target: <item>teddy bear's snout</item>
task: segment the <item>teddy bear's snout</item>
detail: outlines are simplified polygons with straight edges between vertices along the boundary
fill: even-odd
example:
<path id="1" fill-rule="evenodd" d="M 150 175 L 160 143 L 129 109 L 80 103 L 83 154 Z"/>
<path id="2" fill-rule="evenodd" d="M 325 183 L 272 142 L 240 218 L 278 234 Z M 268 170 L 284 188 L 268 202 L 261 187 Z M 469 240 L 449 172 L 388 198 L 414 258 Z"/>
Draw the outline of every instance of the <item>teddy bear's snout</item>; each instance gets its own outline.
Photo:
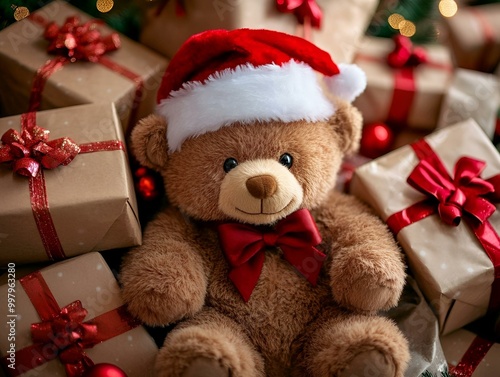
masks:
<path id="1" fill-rule="evenodd" d="M 276 159 L 252 159 L 240 163 L 226 174 L 221 183 L 219 195 L 219 209 L 226 215 L 239 221 L 255 224 L 271 224 L 298 209 L 303 199 L 302 187 L 290 170 Z"/>
<path id="2" fill-rule="evenodd" d="M 273 176 L 269 175 L 260 175 L 249 178 L 246 182 L 246 186 L 250 194 L 254 197 L 258 199 L 265 199 L 271 197 L 276 191 L 278 187 L 276 180 Z"/>

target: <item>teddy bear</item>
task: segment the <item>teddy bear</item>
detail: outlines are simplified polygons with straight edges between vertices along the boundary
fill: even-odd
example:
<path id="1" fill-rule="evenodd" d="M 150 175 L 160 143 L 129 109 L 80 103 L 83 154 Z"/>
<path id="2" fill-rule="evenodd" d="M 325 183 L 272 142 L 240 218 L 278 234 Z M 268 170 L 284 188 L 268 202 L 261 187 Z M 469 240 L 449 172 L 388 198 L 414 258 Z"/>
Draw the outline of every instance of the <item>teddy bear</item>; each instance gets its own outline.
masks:
<path id="1" fill-rule="evenodd" d="M 367 207 L 352 196 L 333 190 L 342 158 L 358 148 L 363 118 L 350 102 L 365 89 L 366 76 L 353 64 L 336 64 L 328 53 L 302 38 L 269 30 L 238 29 L 205 31 L 188 39 L 169 64 L 158 91 L 158 103 L 155 113 L 139 121 L 132 132 L 131 147 L 139 162 L 160 172 L 163 177 L 168 203 L 145 228 L 142 245 L 127 251 L 119 271 L 123 297 L 131 313 L 146 324 L 153 326 L 173 326 L 158 353 L 155 368 L 159 376 L 185 377 L 342 376 L 403 376 L 409 359 L 407 340 L 392 321 L 376 314 L 397 304 L 405 282 L 405 264 L 400 250 L 385 224 Z"/>

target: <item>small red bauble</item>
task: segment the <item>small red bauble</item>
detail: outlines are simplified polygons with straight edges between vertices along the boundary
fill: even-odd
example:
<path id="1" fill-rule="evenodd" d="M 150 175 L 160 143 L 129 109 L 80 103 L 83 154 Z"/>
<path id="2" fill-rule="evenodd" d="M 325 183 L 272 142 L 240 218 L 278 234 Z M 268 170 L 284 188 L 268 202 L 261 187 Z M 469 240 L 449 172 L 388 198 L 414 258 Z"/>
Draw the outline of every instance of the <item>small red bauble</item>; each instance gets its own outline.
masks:
<path id="1" fill-rule="evenodd" d="M 362 132 L 362 136 L 360 146 L 360 153 L 366 157 L 371 158 L 376 158 L 390 151 L 392 145 L 394 140 L 394 135 L 392 130 L 384 123 L 372 123 L 374 124 L 365 125 Z"/>
<path id="2" fill-rule="evenodd" d="M 145 175 L 140 178 L 137 185 L 138 191 L 140 195 L 143 199 L 148 200 L 155 199 L 159 195 L 159 191 L 157 187 L 157 183 L 154 177 L 150 175 Z"/>
<path id="3" fill-rule="evenodd" d="M 112 364 L 106 363 L 100 363 L 91 367 L 84 375 L 84 377 L 127 377 L 126 373 L 120 368 Z"/>
<path id="4" fill-rule="evenodd" d="M 144 167 L 140 167 L 135 170 L 134 175 L 139 178 L 140 177 L 145 176 L 148 172 L 147 168 Z"/>

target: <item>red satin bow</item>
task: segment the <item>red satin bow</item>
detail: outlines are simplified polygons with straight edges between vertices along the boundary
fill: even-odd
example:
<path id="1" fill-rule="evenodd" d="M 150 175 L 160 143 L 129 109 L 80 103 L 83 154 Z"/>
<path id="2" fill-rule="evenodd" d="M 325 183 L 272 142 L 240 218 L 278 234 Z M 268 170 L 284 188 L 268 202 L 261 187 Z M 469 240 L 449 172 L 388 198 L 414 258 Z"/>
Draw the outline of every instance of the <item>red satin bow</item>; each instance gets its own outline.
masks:
<path id="1" fill-rule="evenodd" d="M 53 21 L 46 26 L 44 37 L 51 42 L 47 52 L 68 57 L 71 61 L 84 60 L 95 62 L 103 55 L 107 52 L 115 50 L 120 47 L 120 41 L 118 33 L 113 33 L 104 37 L 95 26 L 101 22 L 97 20 L 92 20 L 82 24 L 77 16 L 72 16 L 67 18 L 64 24 L 59 28 Z"/>
<path id="2" fill-rule="evenodd" d="M 1 140 L 4 145 L 0 145 L 0 162 L 13 162 L 13 170 L 18 174 L 29 177 L 35 177 L 38 173 L 40 166 L 47 169 L 53 169 L 61 165 L 68 165 L 80 151 L 80 147 L 70 139 L 66 137 L 48 141 L 50 131 L 37 126 L 23 130 L 21 135 L 17 130 L 9 129 L 2 135 Z"/>
<path id="3" fill-rule="evenodd" d="M 95 364 L 92 361 L 85 353 L 84 348 L 94 344 L 98 334 L 98 330 L 96 324 L 82 323 L 89 312 L 82 307 L 82 303 L 78 300 L 61 309 L 59 313 L 48 320 L 37 323 L 31 325 L 31 333 L 34 343 L 39 343 L 52 347 L 59 357 L 61 361 L 65 366 L 68 377 L 73 377 L 82 376 L 88 368 Z"/>
<path id="4" fill-rule="evenodd" d="M 302 209 L 293 213 L 284 219 L 278 222 L 274 229 L 265 229 L 250 225 L 238 223 L 227 223 L 219 225 L 218 229 L 221 246 L 232 268 L 229 275 L 245 301 L 249 300 L 252 292 L 257 283 L 263 267 L 265 256 L 264 250 L 270 246 L 279 247 L 282 251 L 285 259 L 297 269 L 311 284 L 315 285 L 323 262 L 326 256 L 314 247 L 321 242 L 321 237 L 312 216 L 308 210 Z"/>
<path id="5" fill-rule="evenodd" d="M 387 62 L 389 66 L 394 68 L 413 67 L 423 63 L 427 63 L 427 53 L 423 48 L 419 47 L 414 47 L 411 41 L 408 37 L 401 35 L 397 35 L 393 38 L 395 45 L 394 50 L 389 53 L 387 57 Z"/>
<path id="6" fill-rule="evenodd" d="M 318 5 L 315 0 L 276 0 L 277 10 L 284 13 L 293 13 L 296 17 L 300 24 L 304 24 L 306 19 L 310 20 L 312 26 L 316 28 L 320 28 L 323 14 L 321 9 Z"/>
<path id="7" fill-rule="evenodd" d="M 415 188 L 425 194 L 434 197 L 439 202 L 438 207 L 438 213 L 443 222 L 449 225 L 457 226 L 460 222 L 464 211 L 472 216 L 481 223 L 485 222 L 494 213 L 496 208 L 485 196 L 499 191 L 494 184 L 481 178 L 480 175 L 487 163 L 468 157 L 462 157 L 457 162 L 454 169 L 453 179 L 437 170 L 429 161 L 423 160 L 417 165 L 408 178 L 408 183 Z"/>

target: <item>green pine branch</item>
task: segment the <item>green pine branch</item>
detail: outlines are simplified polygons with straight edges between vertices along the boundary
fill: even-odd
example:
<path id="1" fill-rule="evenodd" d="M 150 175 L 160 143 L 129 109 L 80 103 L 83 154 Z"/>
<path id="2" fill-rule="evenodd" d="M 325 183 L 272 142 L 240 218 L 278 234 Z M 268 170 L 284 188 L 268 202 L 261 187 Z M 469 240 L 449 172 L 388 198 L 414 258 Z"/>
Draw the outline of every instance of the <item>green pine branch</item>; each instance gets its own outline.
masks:
<path id="1" fill-rule="evenodd" d="M 124 34 L 133 39 L 137 40 L 140 32 L 141 12 L 138 1 L 134 0 L 125 0 L 115 1 L 113 9 L 106 13 L 99 12 L 96 6 L 96 0 L 68 0 L 69 3 L 95 18 L 103 19 L 110 27 Z M 53 0 L 0 0 L 0 30 L 15 22 L 14 14 L 16 7 L 26 7 L 31 12 L 35 11 L 51 2 Z"/>
<path id="2" fill-rule="evenodd" d="M 0 30 L 17 21 L 14 17 L 14 12 L 17 7 L 26 7 L 31 12 L 32 12 L 49 3 L 52 0 L 0 0 Z"/>
<path id="3" fill-rule="evenodd" d="M 376 13 L 367 31 L 369 35 L 380 37 L 390 38 L 399 33 L 397 29 L 392 28 L 388 21 L 388 17 L 392 14 L 397 13 L 404 17 L 405 19 L 414 23 L 416 27 L 416 32 L 411 38 L 414 42 L 421 43 L 432 42 L 436 40 L 437 36 L 437 32 L 436 23 L 440 16 L 438 6 L 438 0 L 400 0 L 398 1 L 382 1 L 380 9 Z"/>

